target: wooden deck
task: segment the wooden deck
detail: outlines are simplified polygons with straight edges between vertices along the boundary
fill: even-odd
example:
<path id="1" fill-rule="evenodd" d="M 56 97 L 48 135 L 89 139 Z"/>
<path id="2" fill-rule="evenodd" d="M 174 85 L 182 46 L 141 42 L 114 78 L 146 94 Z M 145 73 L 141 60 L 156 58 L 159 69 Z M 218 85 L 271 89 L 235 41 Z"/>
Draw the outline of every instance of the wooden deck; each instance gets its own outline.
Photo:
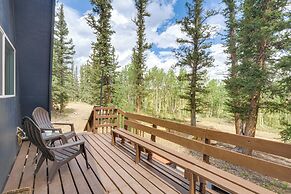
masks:
<path id="1" fill-rule="evenodd" d="M 33 175 L 34 167 L 33 160 L 37 152 L 37 148 L 28 142 L 23 143 L 10 174 L 5 187 L 4 192 L 10 190 L 25 187 L 30 187 L 35 194 L 54 193 L 67 193 L 71 194 L 78 193 L 123 193 L 127 194 L 134 193 L 152 193 L 156 194 L 163 193 L 188 193 L 189 183 L 180 173 L 176 172 L 169 167 L 155 160 L 148 162 L 144 156 L 139 164 L 136 164 L 133 159 L 135 153 L 133 149 L 129 144 L 121 145 L 118 140 L 116 147 L 111 145 L 111 138 L 109 134 L 95 134 L 88 133 L 79 135 L 80 138 L 85 140 L 85 144 L 87 149 L 87 154 L 91 168 L 87 170 L 83 156 L 79 155 L 78 157 L 62 167 L 54 178 L 51 184 L 48 184 L 48 172 L 51 162 L 47 161 L 41 168 L 36 176 Z"/>

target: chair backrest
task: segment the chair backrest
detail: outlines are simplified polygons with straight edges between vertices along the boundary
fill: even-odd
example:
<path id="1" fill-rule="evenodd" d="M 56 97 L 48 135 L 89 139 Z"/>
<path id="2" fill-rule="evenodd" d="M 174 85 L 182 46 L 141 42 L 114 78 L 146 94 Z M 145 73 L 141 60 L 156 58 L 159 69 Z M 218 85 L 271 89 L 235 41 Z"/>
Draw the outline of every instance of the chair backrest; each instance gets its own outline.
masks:
<path id="1" fill-rule="evenodd" d="M 49 113 L 45 109 L 41 107 L 36 107 L 38 108 L 35 108 L 32 114 L 34 120 L 41 129 L 43 128 L 48 129 L 53 128 L 53 126 L 50 120 Z"/>
<path id="2" fill-rule="evenodd" d="M 22 120 L 22 126 L 29 140 L 30 141 L 41 151 L 44 157 L 48 159 L 53 161 L 55 158 L 54 153 L 49 150 L 46 145 L 42 137 L 42 136 L 40 128 L 36 125 L 32 119 L 28 117 L 24 117 Z"/>

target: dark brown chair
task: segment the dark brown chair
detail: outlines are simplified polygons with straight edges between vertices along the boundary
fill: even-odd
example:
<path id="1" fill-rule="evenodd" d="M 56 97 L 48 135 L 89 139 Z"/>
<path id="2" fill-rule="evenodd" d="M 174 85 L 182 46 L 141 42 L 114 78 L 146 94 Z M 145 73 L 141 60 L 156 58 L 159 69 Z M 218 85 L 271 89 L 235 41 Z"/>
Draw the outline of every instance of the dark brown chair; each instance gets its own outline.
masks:
<path id="1" fill-rule="evenodd" d="M 77 140 L 77 137 L 74 129 L 74 125 L 71 123 L 59 123 L 61 122 L 56 123 L 52 123 L 50 119 L 49 114 L 45 109 L 41 107 L 36 107 L 38 108 L 35 108 L 32 114 L 32 116 L 34 120 L 43 133 L 50 131 L 52 132 L 52 135 L 48 136 L 44 136 L 44 138 L 50 140 L 54 140 L 54 137 L 52 136 L 55 136 L 55 138 L 62 138 L 62 140 L 67 139 L 67 140 L 73 137 Z M 71 129 L 71 131 L 69 132 L 63 133 L 61 128 L 55 128 L 54 125 L 69 125 Z M 58 136 L 58 133 L 63 135 Z"/>
<path id="2" fill-rule="evenodd" d="M 85 143 L 83 140 L 79 140 L 74 142 L 66 143 L 62 145 L 51 147 L 47 146 L 46 143 L 42 137 L 41 129 L 36 125 L 32 119 L 28 117 L 24 117 L 22 121 L 22 125 L 24 130 L 26 133 L 29 140 L 30 141 L 36 146 L 41 153 L 41 155 L 39 159 L 38 158 L 37 166 L 34 173 L 35 174 L 38 172 L 41 166 L 45 159 L 49 159 L 53 162 L 52 166 L 49 170 L 49 183 L 51 182 L 58 169 L 63 165 L 67 163 L 78 155 L 83 153 L 86 163 L 88 169 L 89 167 L 85 147 Z"/>

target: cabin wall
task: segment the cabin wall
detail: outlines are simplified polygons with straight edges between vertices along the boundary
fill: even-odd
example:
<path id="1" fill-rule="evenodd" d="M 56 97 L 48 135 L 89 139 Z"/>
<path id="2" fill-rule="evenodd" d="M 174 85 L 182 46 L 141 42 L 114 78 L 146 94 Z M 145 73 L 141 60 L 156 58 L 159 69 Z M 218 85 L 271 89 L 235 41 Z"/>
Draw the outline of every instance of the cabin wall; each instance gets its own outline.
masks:
<path id="1" fill-rule="evenodd" d="M 19 124 L 20 117 L 19 94 L 14 97 L 8 97 L 0 98 L 0 194 L 2 190 L 8 174 L 14 161 L 18 148 L 16 141 L 16 129 Z M 14 1 L 10 0 L 0 0 L 0 25 L 14 46 L 16 45 L 15 28 L 14 17 L 15 19 Z M 16 69 L 18 69 L 18 65 L 16 62 Z M 16 94 L 19 90 L 16 87 Z"/>
<path id="2" fill-rule="evenodd" d="M 16 134 L 17 126 L 21 126 L 21 118 L 26 115 L 31 116 L 32 111 L 36 106 L 41 106 L 50 111 L 51 91 L 51 78 L 52 56 L 52 43 L 54 20 L 54 12 L 55 0 L 0 0 L 0 25 L 3 29 L 9 38 L 16 50 L 16 93 L 15 97 L 0 97 L 0 193 L 2 192 L 10 170 L 14 162 L 18 149 Z"/>
<path id="3" fill-rule="evenodd" d="M 41 106 L 50 111 L 51 85 L 52 42 L 53 37 L 52 35 L 54 24 L 54 0 L 15 0 L 16 26 L 17 47 L 19 51 L 17 54 L 17 60 L 20 64 L 19 67 L 20 93 L 21 116 L 30 116 L 34 108 L 38 106 Z"/>

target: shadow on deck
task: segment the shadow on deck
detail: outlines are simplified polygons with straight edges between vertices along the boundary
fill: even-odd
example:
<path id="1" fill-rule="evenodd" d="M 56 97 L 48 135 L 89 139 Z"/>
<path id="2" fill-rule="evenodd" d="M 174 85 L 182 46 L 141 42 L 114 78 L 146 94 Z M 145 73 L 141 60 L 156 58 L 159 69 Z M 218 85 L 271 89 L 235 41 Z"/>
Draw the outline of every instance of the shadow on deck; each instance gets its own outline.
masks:
<path id="1" fill-rule="evenodd" d="M 79 135 L 80 138 L 85 140 L 85 144 L 87 149 L 87 154 L 91 168 L 87 170 L 83 156 L 81 155 L 71 161 L 66 165 L 62 166 L 58 173 L 54 178 L 51 184 L 48 184 L 48 175 L 51 162 L 49 161 L 43 164 L 39 172 L 34 176 L 33 172 L 35 167 L 33 160 L 36 155 L 37 151 L 35 146 L 26 141 L 22 145 L 5 187 L 4 192 L 10 190 L 26 187 L 30 187 L 33 193 L 37 194 L 52 193 L 72 193 L 123 193 L 127 194 L 134 193 L 188 193 L 189 183 L 179 172 L 174 172 L 174 170 L 156 160 L 149 161 L 143 156 L 139 165 L 134 162 L 135 153 L 133 147 L 128 144 L 121 145 L 117 140 L 117 146 L 111 146 L 111 136 L 108 134 L 98 134 L 84 133 Z"/>

